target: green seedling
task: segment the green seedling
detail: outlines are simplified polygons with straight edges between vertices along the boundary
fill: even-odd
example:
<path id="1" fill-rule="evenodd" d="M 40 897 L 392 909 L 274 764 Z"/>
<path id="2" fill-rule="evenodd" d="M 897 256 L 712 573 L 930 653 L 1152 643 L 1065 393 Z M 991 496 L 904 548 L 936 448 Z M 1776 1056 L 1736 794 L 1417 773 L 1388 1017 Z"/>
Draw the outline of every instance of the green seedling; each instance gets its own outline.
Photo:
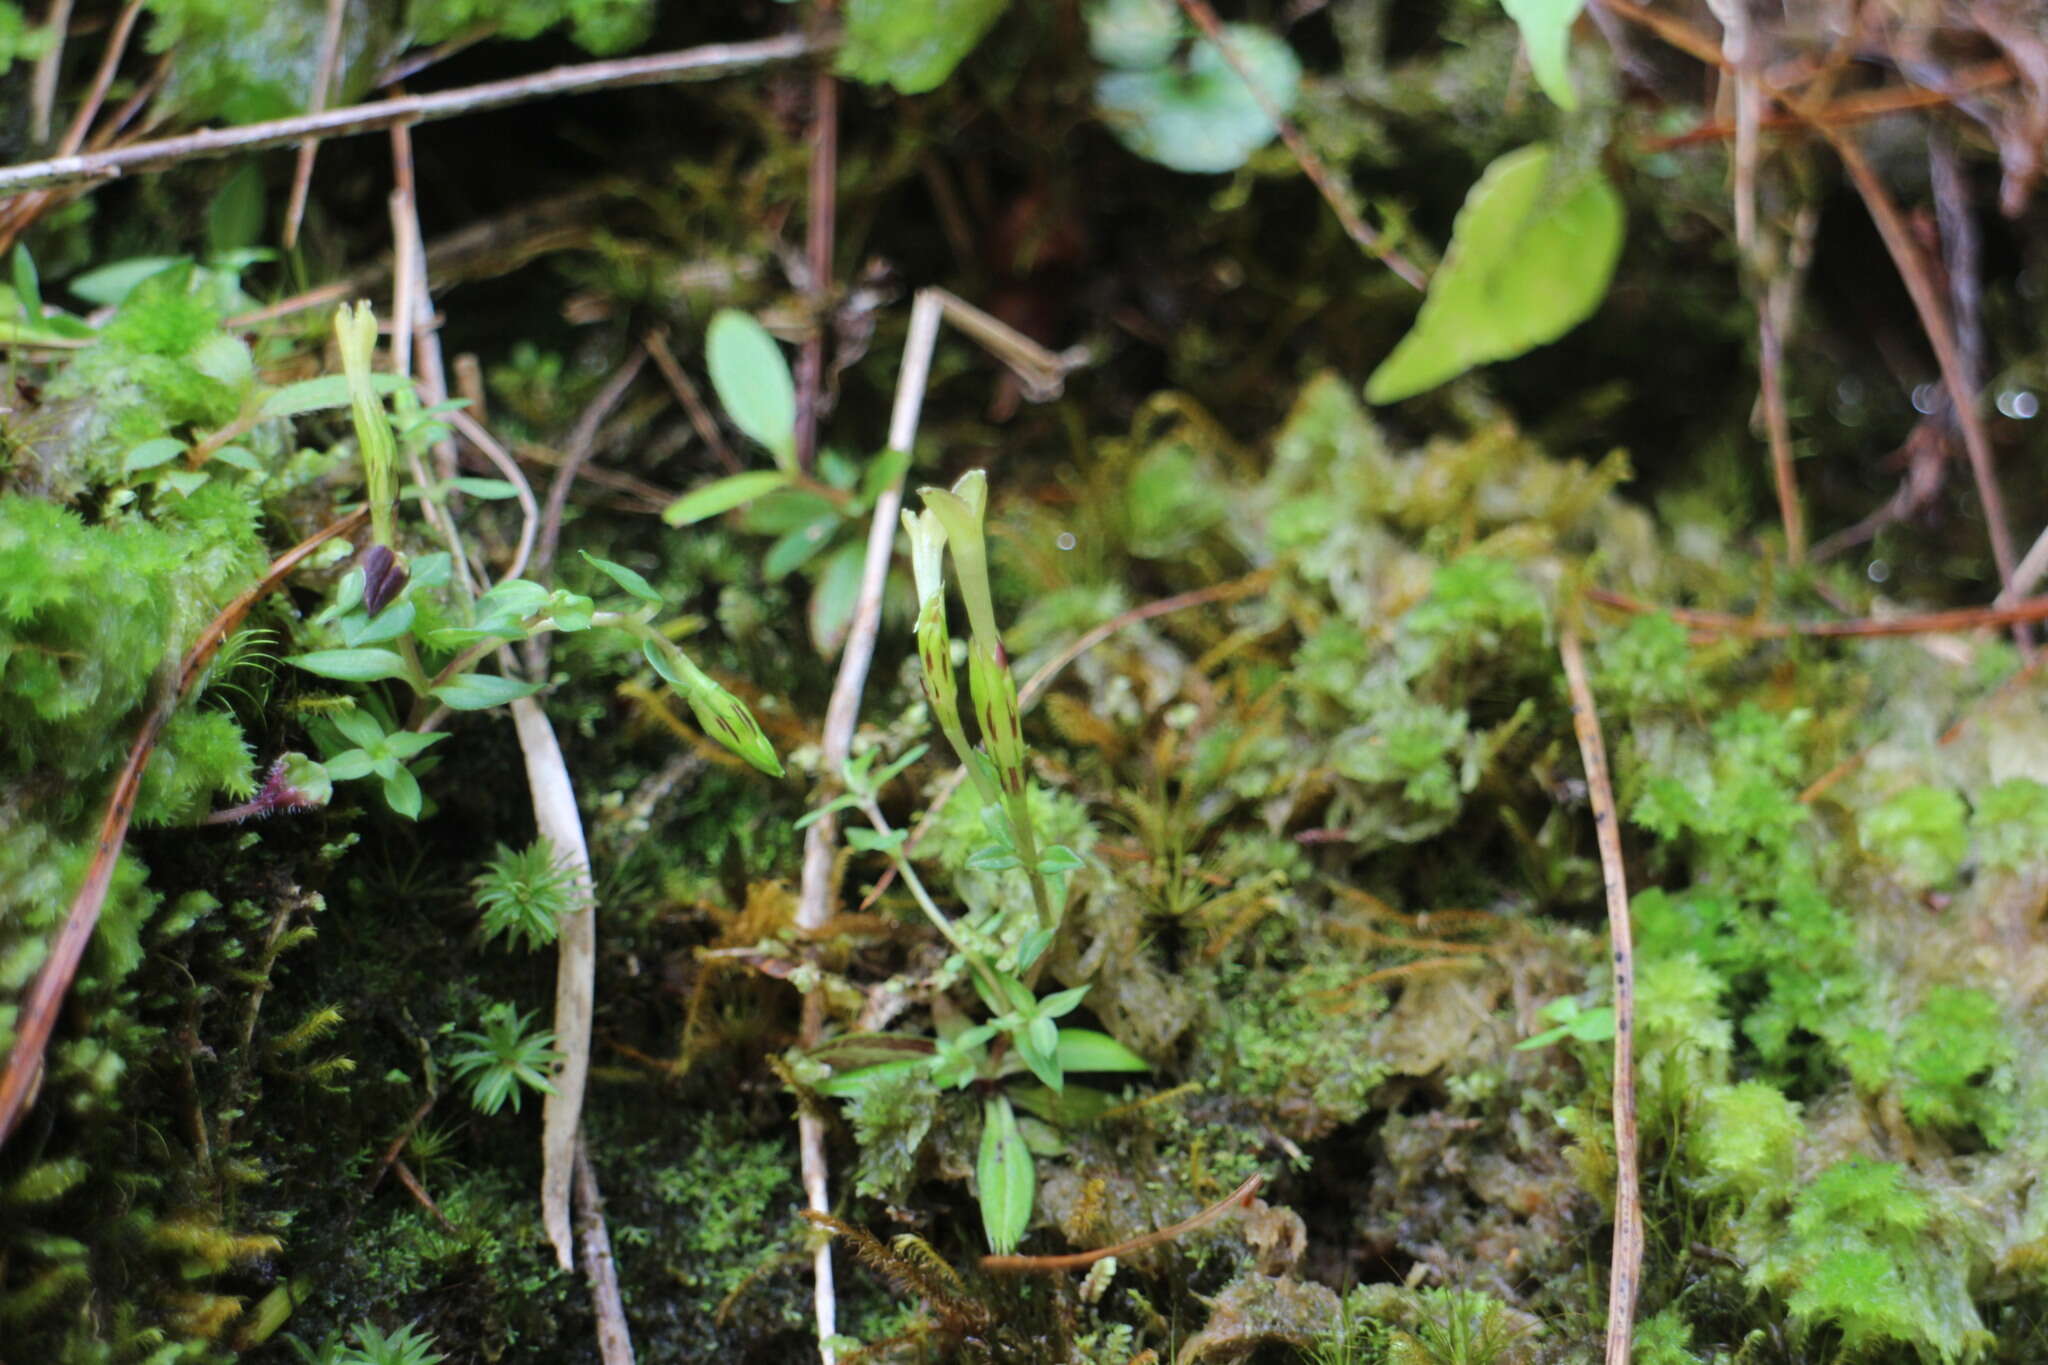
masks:
<path id="1" fill-rule="evenodd" d="M 472 1106 L 485 1115 L 495 1115 L 509 1099 L 515 1112 L 520 1110 L 523 1091 L 530 1089 L 547 1095 L 555 1092 L 546 1072 L 557 1060 L 552 1031 L 531 1029 L 530 1015 L 502 1002 L 494 1002 L 483 1011 L 481 1032 L 465 1031 L 455 1034 L 456 1040 L 470 1045 L 450 1059 L 455 1077 L 470 1080 Z"/>
<path id="2" fill-rule="evenodd" d="M 1516 1050 L 1531 1050 L 1549 1046 L 1567 1038 L 1589 1043 L 1611 1042 L 1615 1035 L 1615 1019 L 1612 1007 L 1604 1005 L 1586 1009 L 1573 997 L 1561 997 L 1548 1003 L 1539 1010 L 1540 1015 L 1556 1026 L 1516 1043 Z"/>

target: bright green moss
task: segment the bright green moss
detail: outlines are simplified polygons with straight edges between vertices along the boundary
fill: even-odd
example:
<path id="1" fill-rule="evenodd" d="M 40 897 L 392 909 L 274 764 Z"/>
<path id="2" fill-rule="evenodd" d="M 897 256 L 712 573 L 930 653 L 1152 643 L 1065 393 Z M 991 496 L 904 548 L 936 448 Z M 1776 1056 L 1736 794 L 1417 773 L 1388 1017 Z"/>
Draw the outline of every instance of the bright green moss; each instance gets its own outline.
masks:
<path id="1" fill-rule="evenodd" d="M 1897 793 L 1861 817 L 1860 827 L 1869 851 L 1892 866 L 1901 880 L 1917 891 L 1949 884 L 1955 876 L 1968 849 L 1967 806 L 1953 790 L 1929 786 L 1916 786 Z"/>

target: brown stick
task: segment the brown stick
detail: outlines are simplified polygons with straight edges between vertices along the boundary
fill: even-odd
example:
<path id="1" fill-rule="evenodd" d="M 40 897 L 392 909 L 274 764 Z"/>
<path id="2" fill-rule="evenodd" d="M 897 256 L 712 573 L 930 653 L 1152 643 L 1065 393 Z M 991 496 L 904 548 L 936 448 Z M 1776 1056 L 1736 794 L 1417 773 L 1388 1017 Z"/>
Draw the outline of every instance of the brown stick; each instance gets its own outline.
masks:
<path id="1" fill-rule="evenodd" d="M 1053 1272 L 1083 1268 L 1110 1257 L 1123 1257 L 1184 1236 L 1216 1221 L 1236 1207 L 1249 1208 L 1263 1183 L 1263 1175 L 1255 1173 L 1225 1198 L 1184 1220 L 1115 1245 L 1086 1252 L 1044 1256 L 1014 1255 L 988 1255 L 981 1258 L 982 1269 L 992 1272 Z"/>
<path id="2" fill-rule="evenodd" d="M 634 1365 L 635 1356 L 622 1298 L 611 1240 L 604 1216 L 603 1203 L 586 1142 L 578 1142 L 575 1163 L 576 1226 L 584 1270 L 590 1284 L 593 1313 L 597 1323 L 596 1334 L 602 1365 Z"/>
<path id="3" fill-rule="evenodd" d="M 320 110 L 326 107 L 338 65 L 346 0 L 327 0 L 322 36 L 321 57 L 308 109 Z M 318 138 L 309 138 L 299 147 L 281 240 L 284 250 L 289 251 L 295 247 L 306 206 L 319 146 Z"/>
<path id="4" fill-rule="evenodd" d="M 1588 588 L 1584 596 L 1602 606 L 1634 614 L 1663 612 L 1678 623 L 1696 630 L 1739 635 L 1757 639 L 1783 639 L 1798 636 L 1825 638 L 1860 638 L 1893 637 L 2005 627 L 2048 620 L 2048 596 L 2028 598 L 2007 606 L 1974 607 L 1908 615 L 1888 619 L 1860 618 L 1840 621 L 1776 622 L 1724 613 L 1648 604 L 1614 592 Z"/>
<path id="5" fill-rule="evenodd" d="M 832 285 L 836 211 L 839 85 L 830 64 L 820 64 L 814 75 L 807 219 L 807 282 L 812 328 L 800 352 L 797 380 L 795 445 L 798 468 L 808 473 L 814 469 L 823 394 L 824 359 Z M 825 17 L 835 8 L 834 0 L 820 0 L 816 12 Z"/>
<path id="6" fill-rule="evenodd" d="M 1208 0 L 1179 0 L 1182 9 L 1194 20 L 1240 78 L 1276 128 L 1285 145 L 1337 217 L 1346 232 L 1360 248 L 1418 291 L 1427 289 L 1427 276 L 1391 246 L 1361 218 L 1322 160 L 1293 123 L 1272 102 L 1223 33 L 1221 23 Z"/>
<path id="7" fill-rule="evenodd" d="M 1644 1234 L 1640 1203 L 1633 1059 L 1634 995 L 1632 932 L 1624 866 L 1610 773 L 1576 623 L 1567 618 L 1560 631 L 1559 650 L 1572 702 L 1573 723 L 1586 775 L 1606 895 L 1612 953 L 1615 1027 L 1612 1107 L 1617 1167 L 1614 1234 L 1611 1260 L 1605 1358 L 1608 1365 L 1628 1365 L 1644 1247 Z"/>
<path id="8" fill-rule="evenodd" d="M 701 46 L 688 50 L 562 67 L 505 80 L 424 95 L 395 98 L 237 127 L 216 129 L 140 143 L 99 154 L 62 156 L 0 169 L 0 197 L 32 189 L 116 178 L 125 174 L 158 170 L 180 162 L 290 145 L 309 137 L 344 137 L 386 129 L 398 123 L 426 122 L 471 114 L 558 95 L 721 76 L 827 51 L 827 41 L 799 33 L 755 42 Z"/>
<path id="9" fill-rule="evenodd" d="M 1944 90 L 1913 86 L 1896 86 L 1849 95 L 1812 111 L 1808 115 L 1780 114 L 1767 116 L 1761 120 L 1760 129 L 1775 132 L 1822 126 L 1845 126 L 1897 113 L 1951 104 L 1957 97 L 2012 83 L 2015 74 L 2005 61 L 1989 61 L 1961 69 Z M 1734 122 L 1707 122 L 1680 134 L 1648 138 L 1641 145 L 1647 151 L 1671 150 L 1734 137 L 1737 128 Z"/>
<path id="10" fill-rule="evenodd" d="M 654 361 L 680 402 L 699 437 L 730 472 L 739 473 L 744 467 L 724 438 L 696 386 L 676 360 L 663 332 L 657 329 L 648 332 L 642 339 L 642 344 Z"/>
<path id="11" fill-rule="evenodd" d="M 84 881 L 74 896 L 47 961 L 22 1002 L 17 1037 L 0 1078 L 0 1145 L 5 1143 L 26 1110 L 41 1075 L 43 1059 L 60 1006 L 71 985 L 107 895 L 132 814 L 144 770 L 165 727 L 184 696 L 195 686 L 218 650 L 250 609 L 321 545 L 351 533 L 368 519 L 364 508 L 320 530 L 275 560 L 261 580 L 224 607 L 185 654 L 170 692 L 149 713 L 114 784 Z"/>

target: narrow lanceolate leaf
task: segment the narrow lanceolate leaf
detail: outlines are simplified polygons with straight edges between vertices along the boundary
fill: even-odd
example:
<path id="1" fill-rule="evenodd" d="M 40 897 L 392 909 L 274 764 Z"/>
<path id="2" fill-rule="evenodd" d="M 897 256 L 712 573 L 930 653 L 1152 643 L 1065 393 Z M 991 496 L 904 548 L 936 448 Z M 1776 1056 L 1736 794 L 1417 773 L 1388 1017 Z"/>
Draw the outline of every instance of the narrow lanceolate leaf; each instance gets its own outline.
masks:
<path id="1" fill-rule="evenodd" d="M 1411 331 L 1370 377 L 1364 393 L 1371 403 L 1390 403 L 1424 392 L 1476 366 L 1516 356 L 1558 338 L 1589 316 L 1604 296 L 1623 241 L 1624 213 L 1619 195 L 1598 171 L 1560 182 L 1553 179 L 1554 158 L 1549 147 L 1539 143 L 1510 153 L 1494 161 L 1469 193 L 1454 225 L 1452 242 Z"/>
<path id="2" fill-rule="evenodd" d="M 347 681 L 371 681 L 399 677 L 405 673 L 405 663 L 395 651 L 373 648 L 316 651 L 287 657 L 286 662 L 317 675 Z"/>
<path id="3" fill-rule="evenodd" d="M 698 488 L 678 499 L 663 512 L 663 518 L 670 526 L 681 527 L 719 515 L 786 486 L 790 478 L 782 469 L 746 472 L 719 479 Z"/>
<path id="4" fill-rule="evenodd" d="M 980 1205 L 990 1249 L 999 1256 L 1013 1252 L 1027 1229 L 1035 1196 L 1035 1167 L 1008 1099 L 998 1095 L 984 1102 L 984 1125 L 976 1170 Z"/>
<path id="5" fill-rule="evenodd" d="M 260 407 L 261 416 L 268 420 L 349 406 L 352 397 L 349 377 L 345 375 L 326 375 L 282 386 L 268 395 Z M 410 383 L 405 377 L 387 373 L 371 373 L 366 378 L 371 389 L 381 394 L 394 392 Z"/>
<path id="6" fill-rule="evenodd" d="M 520 682 L 495 675 L 470 673 L 461 675 L 432 689 L 432 696 L 454 710 L 480 710 L 508 703 L 518 698 L 529 696 L 539 690 L 539 684 Z"/>
<path id="7" fill-rule="evenodd" d="M 620 587 L 634 596 L 655 605 L 661 605 L 662 598 L 641 574 L 621 564 L 594 556 L 585 551 L 580 551 L 584 559 L 614 581 Z"/>
<path id="8" fill-rule="evenodd" d="M 725 308 L 713 316 L 706 338 L 706 360 L 713 386 L 728 415 L 745 434 L 768 449 L 782 469 L 795 469 L 795 394 L 790 369 L 779 345 L 761 324 L 748 314 Z"/>

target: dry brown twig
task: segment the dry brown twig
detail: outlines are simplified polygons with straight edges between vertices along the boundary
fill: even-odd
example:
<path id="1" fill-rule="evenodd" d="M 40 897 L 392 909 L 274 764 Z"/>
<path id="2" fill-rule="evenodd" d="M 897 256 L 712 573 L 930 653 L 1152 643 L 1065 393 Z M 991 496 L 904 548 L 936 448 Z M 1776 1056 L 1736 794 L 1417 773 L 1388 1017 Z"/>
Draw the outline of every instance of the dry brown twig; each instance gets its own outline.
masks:
<path id="1" fill-rule="evenodd" d="M 424 95 L 401 97 L 258 123 L 175 136 L 85 155 L 66 155 L 0 169 L 0 197 L 35 189 L 107 180 L 127 174 L 158 170 L 181 162 L 290 145 L 310 137 L 333 138 L 384 130 L 398 123 L 426 123 L 561 95 L 722 76 L 829 51 L 829 41 L 797 32 L 756 42 L 708 45 L 682 51 L 562 67 L 510 79 Z"/>
<path id="2" fill-rule="evenodd" d="M 346 0 L 327 0 L 321 43 L 321 57 L 308 107 L 312 111 L 325 110 L 339 61 Z M 288 253 L 295 247 L 306 207 L 320 139 L 308 138 L 299 148 L 281 236 L 281 245 Z"/>
<path id="3" fill-rule="evenodd" d="M 830 65 L 821 63 L 813 74 L 806 232 L 807 292 L 812 329 L 802 344 L 797 372 L 795 447 L 798 467 L 808 473 L 815 467 L 818 425 L 824 400 L 824 358 L 829 328 L 836 221 L 836 192 L 838 167 L 839 81 Z M 836 0 L 819 0 L 814 12 L 819 19 L 829 19 Z"/>
<path id="4" fill-rule="evenodd" d="M 1208 0 L 1179 0 L 1180 6 L 1201 29 L 1248 88 L 1303 171 L 1332 210 L 1349 237 L 1365 252 L 1417 290 L 1427 290 L 1427 275 L 1396 250 L 1362 219 L 1329 169 L 1292 122 L 1272 102 L 1223 33 L 1220 21 Z"/>
<path id="5" fill-rule="evenodd" d="M 1576 623 L 1567 616 L 1560 628 L 1559 649 L 1572 703 L 1572 717 L 1586 775 L 1606 895 L 1612 956 L 1615 1028 L 1612 1106 L 1617 1174 L 1606 1337 L 1606 1365 L 1628 1365 L 1636 1300 L 1640 1284 L 1644 1245 L 1639 1185 L 1637 1129 L 1633 1066 L 1634 986 L 1632 934 L 1624 865 L 1610 772 Z"/>

